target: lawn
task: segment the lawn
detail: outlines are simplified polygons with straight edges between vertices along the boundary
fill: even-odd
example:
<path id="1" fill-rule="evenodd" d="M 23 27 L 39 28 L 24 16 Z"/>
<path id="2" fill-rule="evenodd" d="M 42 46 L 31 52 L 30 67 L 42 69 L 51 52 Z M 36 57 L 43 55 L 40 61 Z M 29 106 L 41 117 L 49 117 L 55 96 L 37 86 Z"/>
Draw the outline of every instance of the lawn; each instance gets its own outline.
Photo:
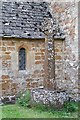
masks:
<path id="1" fill-rule="evenodd" d="M 78 112 L 77 111 L 75 112 L 67 112 L 64 110 L 55 110 L 51 111 L 45 110 L 44 111 L 39 109 L 33 108 L 29 108 L 20 106 L 17 104 L 13 105 L 6 105 L 2 106 L 2 118 L 77 118 L 78 116 Z M 0 107 L 1 109 L 1 105 Z"/>

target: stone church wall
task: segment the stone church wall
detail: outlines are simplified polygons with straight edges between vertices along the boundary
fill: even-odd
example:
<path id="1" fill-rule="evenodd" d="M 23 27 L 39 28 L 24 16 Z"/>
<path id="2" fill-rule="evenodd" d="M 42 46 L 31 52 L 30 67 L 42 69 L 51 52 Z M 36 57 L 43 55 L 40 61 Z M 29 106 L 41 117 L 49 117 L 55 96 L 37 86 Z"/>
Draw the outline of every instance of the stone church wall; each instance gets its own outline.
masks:
<path id="1" fill-rule="evenodd" d="M 41 39 L 41 40 L 20 39 L 10 38 L 4 38 L 1 40 L 0 41 L 1 55 L 2 65 L 2 69 L 1 67 L 2 72 L 0 84 L 2 87 L 2 95 L 13 95 L 21 91 L 23 91 L 27 89 L 39 88 L 43 88 L 45 87 L 44 83 L 45 84 L 44 80 L 45 78 L 45 44 L 45 40 Z M 58 40 L 56 39 L 54 43 L 55 51 L 55 78 L 58 79 L 63 80 L 63 74 L 62 76 L 63 70 L 62 71 L 63 66 L 63 51 L 64 41 L 62 40 Z M 20 48 L 25 48 L 26 50 L 26 70 L 19 70 L 19 57 L 18 53 Z M 57 73 L 60 71 L 60 74 Z"/>
<path id="2" fill-rule="evenodd" d="M 0 42 L 1 47 L 0 48 L 2 48 L 2 77 L 1 75 L 2 81 L 1 80 L 0 84 L 2 84 L 2 95 L 7 95 L 11 94 L 13 95 L 20 91 L 27 89 L 42 87 L 41 88 L 43 87 L 44 73 L 44 60 L 45 44 L 44 40 L 31 40 L 21 39 L 7 38 L 3 38 Z M 26 70 L 19 70 L 19 57 L 18 53 L 20 48 L 25 48 L 26 50 Z"/>

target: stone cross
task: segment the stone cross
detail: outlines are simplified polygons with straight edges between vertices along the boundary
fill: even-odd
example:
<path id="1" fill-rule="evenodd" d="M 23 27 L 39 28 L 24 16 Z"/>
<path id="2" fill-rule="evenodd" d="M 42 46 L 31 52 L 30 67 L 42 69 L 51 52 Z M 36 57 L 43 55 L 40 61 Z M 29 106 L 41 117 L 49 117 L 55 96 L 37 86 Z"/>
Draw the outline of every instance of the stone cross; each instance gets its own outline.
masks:
<path id="1" fill-rule="evenodd" d="M 56 89 L 55 74 L 55 60 L 54 53 L 55 55 L 54 48 L 54 34 L 53 30 L 54 32 L 53 28 L 54 30 L 53 23 L 53 19 L 51 18 L 45 18 L 44 22 L 42 24 L 42 28 L 41 28 L 45 35 L 45 74 L 44 87 L 47 89 Z"/>

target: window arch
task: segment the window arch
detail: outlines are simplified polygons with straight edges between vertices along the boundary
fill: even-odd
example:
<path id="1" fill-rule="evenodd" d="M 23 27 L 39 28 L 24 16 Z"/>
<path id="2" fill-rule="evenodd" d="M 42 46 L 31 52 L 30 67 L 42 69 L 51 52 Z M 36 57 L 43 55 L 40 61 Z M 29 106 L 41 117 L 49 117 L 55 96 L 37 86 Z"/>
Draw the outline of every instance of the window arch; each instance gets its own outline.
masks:
<path id="1" fill-rule="evenodd" d="M 20 48 L 19 53 L 19 70 L 25 70 L 26 68 L 26 52 L 25 48 Z"/>

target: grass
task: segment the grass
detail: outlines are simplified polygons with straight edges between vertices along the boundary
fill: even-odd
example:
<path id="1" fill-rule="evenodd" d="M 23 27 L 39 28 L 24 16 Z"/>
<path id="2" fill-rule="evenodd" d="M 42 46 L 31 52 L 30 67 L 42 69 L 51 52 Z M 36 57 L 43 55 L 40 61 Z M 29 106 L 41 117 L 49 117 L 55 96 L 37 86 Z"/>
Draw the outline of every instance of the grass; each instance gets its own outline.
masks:
<path id="1" fill-rule="evenodd" d="M 17 98 L 16 104 L 12 105 L 6 105 L 0 106 L 0 109 L 2 106 L 2 118 L 78 118 L 78 103 L 76 102 L 67 102 L 65 103 L 63 108 L 59 109 L 53 108 L 53 106 L 42 105 L 41 103 L 36 103 L 31 101 L 30 91 L 26 91 L 23 93 L 19 93 L 18 100 Z M 1 113 L 0 115 L 1 117 Z"/>
<path id="2" fill-rule="evenodd" d="M 19 104 L 16 104 L 12 105 L 6 105 L 2 106 L 2 118 L 77 118 L 78 116 L 78 111 L 74 112 L 69 112 L 68 110 L 68 113 L 65 109 L 59 110 L 54 110 L 54 108 L 51 112 L 51 110 L 41 110 L 41 107 L 40 109 L 38 108 L 33 107 L 33 108 L 24 107 L 17 105 Z M 1 105 L 0 107 L 1 109 Z"/>

